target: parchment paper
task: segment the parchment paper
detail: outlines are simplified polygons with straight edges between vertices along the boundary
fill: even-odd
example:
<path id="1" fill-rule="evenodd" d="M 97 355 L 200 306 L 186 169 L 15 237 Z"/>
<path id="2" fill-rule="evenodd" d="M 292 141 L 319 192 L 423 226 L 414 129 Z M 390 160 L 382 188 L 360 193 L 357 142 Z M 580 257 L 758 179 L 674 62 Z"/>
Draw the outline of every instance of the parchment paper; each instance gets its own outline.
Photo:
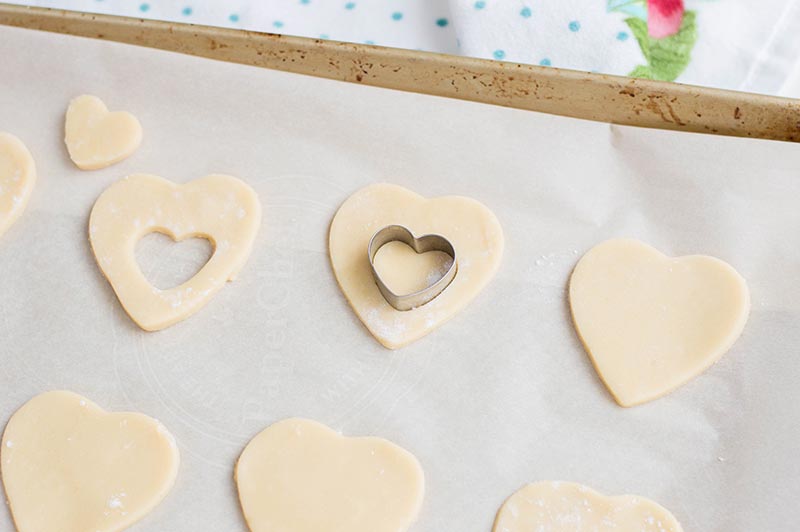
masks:
<path id="1" fill-rule="evenodd" d="M 20 136 L 35 156 L 40 179 L 27 212 L 0 240 L 0 416 L 4 421 L 35 393 L 62 388 L 82 393 L 110 410 L 138 410 L 160 419 L 178 438 L 182 459 L 178 483 L 165 501 L 132 531 L 244 531 L 232 478 L 233 464 L 249 438 L 273 422 L 289 416 L 311 417 L 350 435 L 381 435 L 416 454 L 426 473 L 427 498 L 415 532 L 488 531 L 501 501 L 528 481 L 576 480 L 609 494 L 636 493 L 669 507 L 689 531 L 795 531 L 800 493 L 800 388 L 800 208 L 800 146 L 627 128 L 340 83 L 107 43 L 0 27 L 0 128 Z M 663 399 L 632 409 L 618 408 L 600 382 L 573 331 L 564 292 L 570 271 L 582 253 L 601 240 L 618 236 L 637 237 L 672 255 L 704 253 L 729 261 L 749 282 L 754 308 L 744 333 L 731 351 L 709 371 Z M 327 227 L 340 202 L 363 185 L 383 181 L 401 184 L 428 196 L 462 194 L 489 205 L 503 224 L 507 245 L 500 273 L 469 308 L 431 335 L 395 353 L 381 347 L 357 320 L 336 286 L 327 257 Z M 113 181 L 133 172 L 151 172 L 182 183 L 215 171 L 237 175 L 257 189 L 264 207 L 264 223 L 247 266 L 205 309 L 182 323 L 159 333 L 141 332 L 124 313 L 95 264 L 87 242 L 87 216 L 97 195 Z M 143 123 L 146 138 L 139 152 L 123 163 L 101 171 L 83 172 L 71 166 L 62 142 L 63 115 L 70 98 L 83 93 L 97 94 L 113 108 L 133 111 Z M 162 281 L 189 268 L 198 255 L 197 247 L 148 244 L 142 252 L 148 276 Z M 8 513 L 0 508 L 0 531 L 13 528 Z"/>

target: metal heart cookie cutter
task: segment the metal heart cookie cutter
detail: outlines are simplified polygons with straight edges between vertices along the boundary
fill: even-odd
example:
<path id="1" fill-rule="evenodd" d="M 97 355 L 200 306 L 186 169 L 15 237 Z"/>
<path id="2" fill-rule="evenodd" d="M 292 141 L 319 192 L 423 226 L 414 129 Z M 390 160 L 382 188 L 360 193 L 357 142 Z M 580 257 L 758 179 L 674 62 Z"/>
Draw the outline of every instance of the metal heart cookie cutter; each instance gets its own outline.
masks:
<path id="1" fill-rule="evenodd" d="M 369 261 L 373 276 L 380 292 L 388 303 L 397 310 L 406 311 L 425 305 L 441 294 L 454 279 L 457 272 L 457 263 L 455 247 L 445 237 L 435 234 L 431 234 L 415 237 L 410 230 L 403 226 L 397 225 L 390 225 L 381 229 L 374 234 L 369 242 L 368 251 Z M 398 241 L 406 244 L 419 254 L 431 251 L 440 251 L 449 255 L 452 259 L 452 264 L 445 274 L 438 281 L 424 289 L 405 295 L 399 295 L 395 293 L 384 283 L 375 267 L 374 259 L 380 248 L 392 241 Z"/>

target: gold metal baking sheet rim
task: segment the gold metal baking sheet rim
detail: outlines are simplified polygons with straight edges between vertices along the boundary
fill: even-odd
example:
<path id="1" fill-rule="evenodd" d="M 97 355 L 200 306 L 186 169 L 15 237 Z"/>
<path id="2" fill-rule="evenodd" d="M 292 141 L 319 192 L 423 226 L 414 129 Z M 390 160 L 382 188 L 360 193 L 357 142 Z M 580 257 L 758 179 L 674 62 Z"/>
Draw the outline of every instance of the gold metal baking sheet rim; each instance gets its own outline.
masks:
<path id="1" fill-rule="evenodd" d="M 225 61 L 380 87 L 459 99 L 617 124 L 724 135 L 800 142 L 800 101 L 784 98 L 648 80 L 644 80 L 433 53 L 196 25 L 12 5 L 0 3 L 0 24 L 144 46 Z"/>

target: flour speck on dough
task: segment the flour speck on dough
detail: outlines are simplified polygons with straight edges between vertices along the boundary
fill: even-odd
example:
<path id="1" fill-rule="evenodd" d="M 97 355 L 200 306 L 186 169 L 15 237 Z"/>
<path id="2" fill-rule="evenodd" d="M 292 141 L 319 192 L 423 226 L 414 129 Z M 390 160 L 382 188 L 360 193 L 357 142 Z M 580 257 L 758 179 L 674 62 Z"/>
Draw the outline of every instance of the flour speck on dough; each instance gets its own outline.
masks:
<path id="1" fill-rule="evenodd" d="M 120 492 L 112 495 L 108 500 L 107 503 L 108 508 L 113 509 L 120 509 L 124 508 L 124 503 L 123 505 L 122 499 L 128 495 L 124 492 Z"/>
<path id="2" fill-rule="evenodd" d="M 374 308 L 369 310 L 365 317 L 368 328 L 374 331 L 380 337 L 386 338 L 391 341 L 400 341 L 407 327 L 406 323 L 397 318 L 390 323 L 383 319 L 378 308 Z"/>

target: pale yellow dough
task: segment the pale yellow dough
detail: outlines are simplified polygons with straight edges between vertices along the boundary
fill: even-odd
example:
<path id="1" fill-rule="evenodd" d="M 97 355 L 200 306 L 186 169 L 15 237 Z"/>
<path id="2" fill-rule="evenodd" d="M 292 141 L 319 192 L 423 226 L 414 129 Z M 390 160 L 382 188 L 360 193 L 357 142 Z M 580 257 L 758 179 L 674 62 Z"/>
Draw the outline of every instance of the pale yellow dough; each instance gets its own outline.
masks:
<path id="1" fill-rule="evenodd" d="M 89 95 L 83 95 L 72 100 L 67 110 L 65 124 L 65 141 L 70 157 L 79 169 L 92 170 L 107 167 L 128 157 L 139 147 L 142 139 L 142 128 L 137 118 L 127 112 L 109 112 L 105 104 L 99 98 Z"/>
<path id="2" fill-rule="evenodd" d="M 176 478 L 179 464 L 179 454 L 174 439 L 158 421 L 139 413 L 108 413 L 87 399 L 68 391 L 55 391 L 39 395 L 21 407 L 10 419 L 3 435 L 0 462 L 3 484 L 18 532 L 111 532 L 122 531 L 151 511 L 169 492 Z"/>
<path id="3" fill-rule="evenodd" d="M 419 291 L 430 286 L 444 276 L 452 263 L 451 257 L 444 252 L 434 251 L 418 254 L 409 246 L 401 242 L 389 242 L 379 249 L 374 260 L 375 268 L 387 286 L 396 294 L 407 294 Z"/>
<path id="4" fill-rule="evenodd" d="M 16 136 L 0 131 L 0 237 L 14 223 L 24 210 L 32 193 L 36 180 L 36 173 L 34 161 L 26 147 Z"/>
<path id="5" fill-rule="evenodd" d="M 565 482 L 540 482 L 525 486 L 507 499 L 497 514 L 493 532 L 682 532 L 681 524 L 667 510 L 651 500 L 636 496 L 606 497 L 587 487 L 578 484 Z"/>
<path id="6" fill-rule="evenodd" d="M 708 368 L 730 348 L 742 332 L 748 317 L 750 300 L 746 282 L 730 265 L 716 258 L 698 255 L 675 258 L 667 257 L 655 249 L 636 240 L 616 239 L 599 244 L 583 256 L 572 273 L 569 288 L 570 305 L 576 329 L 601 378 L 621 406 L 632 406 L 655 399 L 673 390 Z"/>
<path id="7" fill-rule="evenodd" d="M 250 441 L 238 461 L 235 474 L 241 505 L 251 532 L 405 532 L 417 518 L 424 496 L 424 476 L 420 465 L 413 455 L 396 445 L 380 438 L 346 438 L 320 423 L 303 419 L 287 419 L 270 426 Z"/>
<path id="8" fill-rule="evenodd" d="M 183 320 L 204 306 L 228 280 L 233 280 L 248 258 L 261 221 L 261 207 L 255 191 L 239 179 L 224 175 L 210 175 L 179 186 L 155 175 L 135 174 L 115 183 L 101 194 L 92 210 L 89 223 L 90 242 L 98 263 L 127 313 L 142 328 L 150 331 L 162 329 Z M 151 285 L 141 272 L 135 257 L 135 245 L 141 237 L 152 232 L 162 232 L 177 241 L 193 237 L 206 237 L 214 247 L 213 255 L 194 277 L 174 289 L 161 290 Z"/>
<path id="9" fill-rule="evenodd" d="M 427 199 L 405 188 L 389 184 L 376 184 L 361 189 L 346 200 L 335 215 L 330 228 L 329 249 L 334 274 L 344 294 L 359 318 L 380 343 L 389 348 L 399 348 L 422 337 L 447 321 L 467 305 L 488 283 L 499 268 L 504 248 L 504 238 L 499 222 L 490 210 L 473 199 L 456 196 Z M 427 304 L 409 311 L 398 311 L 385 301 L 373 279 L 367 252 L 369 242 L 374 233 L 392 223 L 405 226 L 417 237 L 430 233 L 442 235 L 452 243 L 457 253 L 458 271 L 452 283 L 437 297 Z M 441 274 L 441 257 L 434 253 L 419 259 L 416 268 L 408 268 L 410 247 L 397 245 L 394 250 L 379 253 L 375 265 L 391 287 L 419 288 L 421 280 L 429 281 L 426 272 L 433 270 Z"/>

